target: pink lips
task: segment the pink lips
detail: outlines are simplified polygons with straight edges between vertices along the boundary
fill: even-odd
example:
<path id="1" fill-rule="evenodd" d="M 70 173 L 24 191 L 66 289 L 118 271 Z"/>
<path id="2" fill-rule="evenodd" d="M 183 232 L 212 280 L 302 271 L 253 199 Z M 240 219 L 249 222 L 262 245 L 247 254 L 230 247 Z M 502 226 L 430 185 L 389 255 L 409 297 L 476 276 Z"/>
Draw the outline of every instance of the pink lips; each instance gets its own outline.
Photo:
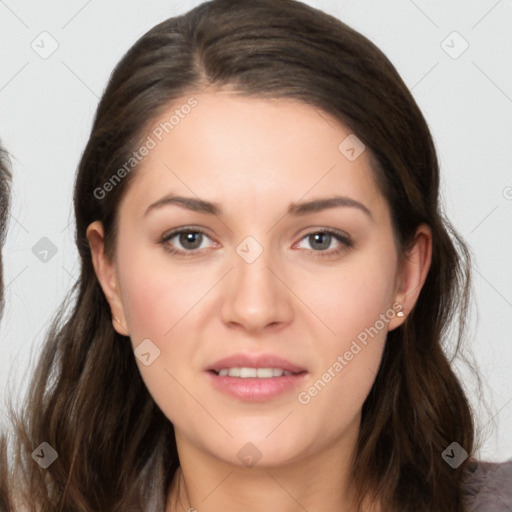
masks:
<path id="1" fill-rule="evenodd" d="M 207 376 L 214 388 L 223 393 L 244 401 L 260 402 L 267 401 L 292 390 L 297 387 L 307 374 L 305 369 L 282 358 L 272 355 L 252 355 L 237 354 L 217 361 L 207 368 Z M 284 375 L 277 377 L 263 378 L 251 377 L 245 378 L 225 376 L 219 376 L 218 372 L 224 368 L 278 368 L 292 372 L 292 375 Z"/>

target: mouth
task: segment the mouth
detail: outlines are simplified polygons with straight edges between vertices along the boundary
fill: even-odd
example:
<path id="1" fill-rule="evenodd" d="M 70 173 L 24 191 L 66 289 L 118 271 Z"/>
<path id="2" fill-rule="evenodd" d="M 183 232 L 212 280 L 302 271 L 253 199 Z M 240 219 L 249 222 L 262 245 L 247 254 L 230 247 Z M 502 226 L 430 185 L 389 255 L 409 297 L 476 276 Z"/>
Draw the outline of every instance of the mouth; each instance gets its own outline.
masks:
<path id="1" fill-rule="evenodd" d="M 246 402 L 259 402 L 268 401 L 291 392 L 298 387 L 308 373 L 305 369 L 284 359 L 273 356 L 262 356 L 236 355 L 218 361 L 206 370 L 210 384 L 219 392 Z"/>
<path id="2" fill-rule="evenodd" d="M 271 368 L 235 367 L 228 368 L 223 368 L 218 371 L 214 370 L 209 371 L 220 377 L 228 377 L 246 379 L 251 378 L 266 379 L 300 374 L 306 371 L 293 372 L 280 368 Z"/>

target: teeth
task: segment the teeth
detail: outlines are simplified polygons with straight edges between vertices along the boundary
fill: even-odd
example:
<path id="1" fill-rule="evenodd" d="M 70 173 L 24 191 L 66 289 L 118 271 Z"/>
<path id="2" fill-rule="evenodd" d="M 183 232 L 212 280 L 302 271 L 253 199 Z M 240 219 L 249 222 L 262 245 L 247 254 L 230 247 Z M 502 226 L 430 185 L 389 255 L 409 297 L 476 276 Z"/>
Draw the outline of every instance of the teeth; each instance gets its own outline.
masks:
<path id="1" fill-rule="evenodd" d="M 260 378 L 270 378 L 274 376 L 274 370 L 271 368 L 261 368 L 257 369 L 257 377 Z M 278 368 L 275 370 L 279 372 Z M 279 376 L 281 375 L 277 375 L 275 376 Z"/>
<path id="2" fill-rule="evenodd" d="M 254 368 L 247 368 L 243 367 L 239 369 L 239 377 L 244 378 L 255 377 L 259 376 L 257 374 L 258 370 Z"/>
<path id="3" fill-rule="evenodd" d="M 225 368 L 221 369 L 218 373 L 219 376 L 224 376 L 244 378 L 265 378 L 280 377 L 284 375 L 292 375 L 292 372 L 278 368 L 261 368 L 236 367 L 232 368 Z"/>

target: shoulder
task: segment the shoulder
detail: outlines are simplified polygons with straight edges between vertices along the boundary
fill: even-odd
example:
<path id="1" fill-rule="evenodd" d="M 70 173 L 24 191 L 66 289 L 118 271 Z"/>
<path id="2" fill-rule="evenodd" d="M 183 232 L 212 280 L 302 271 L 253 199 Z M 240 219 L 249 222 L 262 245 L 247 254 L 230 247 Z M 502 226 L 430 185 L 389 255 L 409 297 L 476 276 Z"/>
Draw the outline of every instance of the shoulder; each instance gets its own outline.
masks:
<path id="1" fill-rule="evenodd" d="M 472 461 L 468 464 L 466 481 L 464 490 L 468 505 L 468 510 L 472 512 L 508 512 L 512 511 L 512 459 L 501 463 L 481 461 Z"/>

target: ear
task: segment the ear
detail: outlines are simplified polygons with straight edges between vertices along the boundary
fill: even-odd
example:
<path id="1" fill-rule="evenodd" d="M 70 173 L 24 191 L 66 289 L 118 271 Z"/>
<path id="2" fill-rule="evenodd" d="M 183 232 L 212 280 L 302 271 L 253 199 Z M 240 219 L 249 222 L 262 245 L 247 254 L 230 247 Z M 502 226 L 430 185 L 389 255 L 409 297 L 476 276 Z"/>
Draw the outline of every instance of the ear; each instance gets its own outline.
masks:
<path id="1" fill-rule="evenodd" d="M 405 315 L 401 317 L 395 316 L 389 323 L 389 330 L 393 330 L 404 322 L 416 303 L 427 276 L 431 264 L 432 254 L 432 235 L 430 227 L 425 224 L 421 224 L 417 229 L 412 247 L 408 249 L 404 257 L 404 260 L 399 271 L 398 283 L 396 293 L 396 301 L 393 307 L 397 312 L 401 310 Z M 401 308 L 396 306 L 401 305 Z"/>
<path id="2" fill-rule="evenodd" d="M 111 310 L 113 327 L 119 334 L 127 336 L 129 335 L 126 325 L 125 313 L 123 308 L 116 270 L 115 263 L 106 257 L 104 246 L 104 231 L 101 221 L 95 221 L 89 225 L 86 232 L 91 252 L 94 270 Z"/>

